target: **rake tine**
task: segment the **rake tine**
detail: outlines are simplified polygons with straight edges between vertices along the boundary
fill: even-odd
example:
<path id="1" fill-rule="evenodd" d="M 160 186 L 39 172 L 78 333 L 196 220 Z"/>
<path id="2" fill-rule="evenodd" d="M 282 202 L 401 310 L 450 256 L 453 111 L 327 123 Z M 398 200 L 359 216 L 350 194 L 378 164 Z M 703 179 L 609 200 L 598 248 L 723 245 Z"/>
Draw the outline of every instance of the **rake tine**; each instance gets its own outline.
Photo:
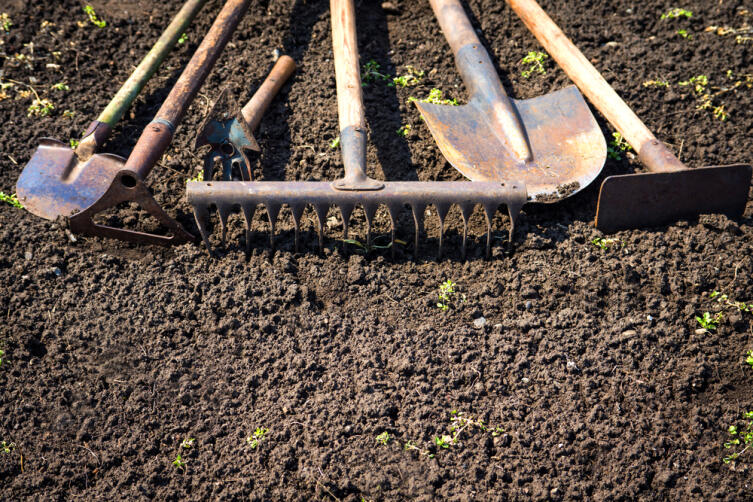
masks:
<path id="1" fill-rule="evenodd" d="M 435 207 L 437 210 L 440 225 L 439 244 L 438 258 L 441 259 L 443 250 L 443 245 L 444 223 L 445 219 L 448 213 L 450 208 L 450 204 L 435 204 Z"/>
<path id="2" fill-rule="evenodd" d="M 246 250 L 246 254 L 250 254 L 251 250 L 251 227 L 253 216 L 256 210 L 256 205 L 250 205 L 244 204 L 242 208 L 245 224 Z"/>
<path id="3" fill-rule="evenodd" d="M 328 208 L 326 204 L 320 204 L 315 204 L 314 207 L 317 216 L 318 230 L 318 236 L 319 252 L 321 253 L 323 250 L 324 224 Z"/>
<path id="4" fill-rule="evenodd" d="M 463 220 L 463 238 L 461 251 L 463 260 L 466 258 L 466 248 L 468 229 L 468 222 L 472 213 L 473 209 L 473 204 L 463 203 L 465 204 L 460 204 L 461 212 Z"/>
<path id="5" fill-rule="evenodd" d="M 194 206 L 194 216 L 203 241 L 210 255 L 213 253 L 212 248 L 209 242 L 209 228 L 210 220 L 208 208 L 204 206 Z"/>
<path id="6" fill-rule="evenodd" d="M 338 206 L 340 211 L 343 223 L 343 239 L 348 239 L 349 225 L 349 220 L 351 216 L 355 206 L 354 204 L 343 204 Z M 343 247 L 346 245 L 343 243 Z"/>
<path id="7" fill-rule="evenodd" d="M 395 256 L 395 231 L 397 224 L 396 215 L 400 208 L 400 204 L 388 204 L 388 211 L 390 216 L 391 224 L 391 243 L 390 241 L 391 256 L 394 260 Z"/>
<path id="8" fill-rule="evenodd" d="M 274 246 L 275 228 L 276 222 L 281 206 L 279 203 L 273 202 L 269 202 L 265 204 L 268 215 L 270 226 L 270 247 L 274 250 Z"/>
<path id="9" fill-rule="evenodd" d="M 490 259 L 491 255 L 491 247 L 492 227 L 492 223 L 493 217 L 496 211 L 496 205 L 492 204 L 484 204 L 484 210 L 486 219 L 487 227 L 486 252 L 486 260 Z"/>
<path id="10" fill-rule="evenodd" d="M 299 251 L 299 244 L 300 224 L 300 220 L 303 214 L 305 208 L 305 204 L 296 204 L 291 207 L 291 210 L 293 215 L 295 230 L 295 235 L 294 239 L 295 243 L 295 252 L 298 253 Z"/>
<path id="11" fill-rule="evenodd" d="M 420 233 L 423 222 L 425 211 L 426 206 L 424 203 L 418 202 L 417 203 L 411 202 L 411 206 L 414 220 L 415 231 L 414 238 L 414 259 L 418 258 L 419 245 L 419 241 Z"/>
<path id="12" fill-rule="evenodd" d="M 230 210 L 227 206 L 223 205 L 218 205 L 218 212 L 220 220 L 221 230 L 221 241 L 224 247 L 226 241 L 227 229 Z"/>
<path id="13" fill-rule="evenodd" d="M 371 246 L 372 234 L 372 221 L 375 216 L 378 206 L 373 204 L 368 204 L 364 206 L 364 211 L 367 223 L 367 237 L 366 242 L 367 248 Z"/>

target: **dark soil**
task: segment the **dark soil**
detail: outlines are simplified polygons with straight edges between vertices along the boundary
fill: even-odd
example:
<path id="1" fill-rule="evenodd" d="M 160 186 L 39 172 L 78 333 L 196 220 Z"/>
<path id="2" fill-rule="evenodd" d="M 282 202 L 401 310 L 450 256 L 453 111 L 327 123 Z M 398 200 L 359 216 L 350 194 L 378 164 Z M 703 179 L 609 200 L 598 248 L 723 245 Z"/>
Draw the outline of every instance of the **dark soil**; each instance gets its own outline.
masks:
<path id="1" fill-rule="evenodd" d="M 59 227 L 8 205 L 0 206 L 0 350 L 0 440 L 16 445 L 0 455 L 0 497 L 4 500 L 107 500 L 118 499 L 225 500 L 518 500 L 750 500 L 751 452 L 730 466 L 722 462 L 728 427 L 753 407 L 753 371 L 743 361 L 753 343 L 752 315 L 728 307 L 717 331 L 701 332 L 693 316 L 724 309 L 708 295 L 718 289 L 736 301 L 753 301 L 753 205 L 739 222 L 715 215 L 647 231 L 623 231 L 606 251 L 590 242 L 601 235 L 592 226 L 599 180 L 562 204 L 526 206 L 514 255 L 504 253 L 506 218 L 497 217 L 492 260 L 484 261 L 484 214 L 473 214 L 469 260 L 459 259 L 462 225 L 458 210 L 449 219 L 446 259 L 436 261 L 437 224 L 431 217 L 416 261 L 411 244 L 364 255 L 335 241 L 341 223 L 331 219 L 326 250 L 319 256 L 311 226 L 305 227 L 306 252 L 292 253 L 292 222 L 282 221 L 275 253 L 266 248 L 263 217 L 254 223 L 254 253 L 243 256 L 241 219 L 232 220 L 229 242 L 215 259 L 193 244 L 166 250 L 88 238 L 71 243 Z M 712 25 L 737 28 L 753 22 L 749 1 L 686 1 L 692 19 L 659 20 L 675 3 L 664 1 L 546 0 L 543 5 L 650 127 L 692 166 L 750 162 L 753 92 L 746 84 L 716 98 L 730 116 L 723 122 L 699 105 L 694 89 L 677 83 L 704 73 L 711 87 L 729 87 L 752 69 L 752 44 L 703 30 Z M 327 144 L 337 135 L 336 97 L 327 1 L 255 2 L 182 125 L 170 150 L 148 181 L 166 209 L 195 231 L 184 195 L 185 180 L 202 166 L 192 136 L 217 93 L 227 84 L 245 102 L 271 66 L 275 47 L 295 58 L 300 69 L 270 109 L 257 136 L 263 151 L 255 167 L 264 179 L 333 179 L 342 173 L 338 152 Z M 91 1 L 108 27 L 95 29 L 76 2 L 5 1 L 2 6 L 15 24 L 2 37 L 2 81 L 30 83 L 56 106 L 50 117 L 26 117 L 31 101 L 17 84 L 0 103 L 0 190 L 9 194 L 41 137 L 76 138 L 101 110 L 179 8 L 179 2 Z M 433 86 L 462 101 L 466 92 L 427 2 L 400 2 L 401 15 L 386 14 L 378 2 L 361 1 L 358 25 L 362 61 L 376 60 L 386 74 L 401 74 L 409 64 L 427 73 L 419 87 L 395 89 L 378 82 L 364 88 L 371 142 L 368 157 L 375 177 L 397 180 L 461 179 L 443 159 L 407 97 L 425 97 Z M 546 74 L 522 79 L 520 59 L 539 45 L 503 1 L 473 0 L 468 5 L 511 95 L 524 99 L 564 87 L 570 82 L 549 59 Z M 221 6 L 213 0 L 119 127 L 104 151 L 127 155 Z M 452 410 L 489 425 L 463 428 L 457 443 L 440 449 L 433 439 L 450 433 Z M 439 284 L 450 278 L 459 290 L 447 312 L 436 307 Z M 641 169 L 629 154 L 620 161 L 607 160 L 603 176 Z M 412 218 L 406 210 L 397 237 L 412 243 Z M 255 449 L 245 439 L 259 426 L 269 430 Z M 111 215 L 120 224 L 136 224 L 132 208 Z M 363 239 L 363 216 L 353 217 L 355 238 Z M 394 132 L 403 124 L 413 125 L 407 140 Z M 670 87 L 643 87 L 647 80 L 667 80 Z M 379 232 L 389 232 L 388 217 L 379 215 Z M 386 430 L 391 439 L 382 445 L 375 438 Z M 181 470 L 172 464 L 179 453 L 186 464 Z M 71 91 L 49 90 L 63 80 Z M 613 130 L 596 114 L 608 139 Z M 192 448 L 180 448 L 185 438 L 195 438 Z M 692 39 L 675 34 L 686 28 Z"/>

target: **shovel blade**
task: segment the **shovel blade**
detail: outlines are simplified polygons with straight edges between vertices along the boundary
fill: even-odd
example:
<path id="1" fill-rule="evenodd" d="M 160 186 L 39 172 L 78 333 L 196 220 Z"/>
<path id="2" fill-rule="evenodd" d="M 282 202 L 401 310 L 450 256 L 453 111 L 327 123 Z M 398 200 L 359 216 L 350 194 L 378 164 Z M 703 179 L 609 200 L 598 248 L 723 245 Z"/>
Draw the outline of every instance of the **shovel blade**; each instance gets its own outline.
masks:
<path id="1" fill-rule="evenodd" d="M 640 173 L 607 177 L 602 184 L 597 208 L 596 227 L 606 233 L 633 228 L 642 228 L 669 224 L 681 219 L 696 217 L 701 214 L 724 214 L 731 218 L 741 217 L 745 209 L 751 180 L 751 166 L 743 164 L 708 167 L 661 173 Z"/>
<path id="2" fill-rule="evenodd" d="M 494 104 L 475 97 L 466 105 L 457 107 L 416 102 L 418 107 L 445 158 L 459 171 L 473 181 L 491 181 L 520 180 L 526 184 L 529 196 L 536 202 L 555 202 L 584 188 L 598 176 L 606 160 L 606 144 L 603 134 L 581 94 L 574 85 L 530 100 L 512 100 L 521 121 L 532 152 L 532 159 L 527 161 L 516 158 L 505 139 L 505 133 L 491 120 L 489 111 Z"/>
<path id="3" fill-rule="evenodd" d="M 69 217 L 89 207 L 102 197 L 125 162 L 124 158 L 107 154 L 96 154 L 84 162 L 79 161 L 74 151 L 66 144 L 53 139 L 46 138 L 41 141 L 40 145 L 22 172 L 16 186 L 16 191 L 20 201 L 29 212 L 46 219 L 53 220 L 60 216 Z"/>

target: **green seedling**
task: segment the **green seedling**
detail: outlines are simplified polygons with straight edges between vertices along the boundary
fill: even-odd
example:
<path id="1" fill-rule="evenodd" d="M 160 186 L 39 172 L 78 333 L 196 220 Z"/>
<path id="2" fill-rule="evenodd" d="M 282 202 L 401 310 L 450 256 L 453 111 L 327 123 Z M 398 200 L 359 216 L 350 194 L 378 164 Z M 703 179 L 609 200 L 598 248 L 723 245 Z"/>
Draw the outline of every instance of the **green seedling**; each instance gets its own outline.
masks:
<path id="1" fill-rule="evenodd" d="M 70 139 L 69 142 L 71 149 L 75 149 L 74 150 L 79 146 L 80 142 L 79 140 L 74 139 Z"/>
<path id="2" fill-rule="evenodd" d="M 728 295 L 725 294 L 719 291 L 714 291 L 710 294 L 710 298 L 715 299 L 717 302 L 729 307 L 734 308 L 743 312 L 753 313 L 753 303 L 748 304 L 744 302 L 735 301 L 729 299 Z"/>
<path id="3" fill-rule="evenodd" d="M 16 194 L 7 195 L 0 191 L 0 202 L 4 202 L 16 208 L 23 209 L 23 206 L 18 199 Z"/>
<path id="4" fill-rule="evenodd" d="M 619 132 L 612 132 L 613 140 L 609 144 L 607 148 L 607 156 L 618 161 L 622 159 L 622 153 L 628 151 L 633 150 L 631 146 Z"/>
<path id="5" fill-rule="evenodd" d="M 187 182 L 192 181 L 194 181 L 199 182 L 204 181 L 203 174 L 204 176 L 203 169 L 201 170 L 199 170 L 197 174 L 193 177 L 186 180 Z"/>
<path id="6" fill-rule="evenodd" d="M 63 111 L 62 116 L 66 118 L 73 119 L 75 115 L 75 112 L 67 109 Z"/>
<path id="7" fill-rule="evenodd" d="M 452 281 L 449 279 L 439 285 L 439 290 L 437 307 L 443 311 L 447 311 L 450 307 L 454 305 L 455 299 L 457 293 L 456 288 L 457 284 Z M 465 295 L 461 295 L 460 300 L 461 304 L 465 302 Z"/>
<path id="8" fill-rule="evenodd" d="M 705 75 L 700 75 L 692 77 L 687 81 L 682 81 L 677 84 L 683 86 L 693 86 L 696 93 L 701 94 L 705 92 L 708 85 L 708 77 Z"/>
<path id="9" fill-rule="evenodd" d="M 182 441 L 181 446 L 181 447 L 185 449 L 189 449 L 193 447 L 195 442 L 195 438 L 187 438 Z"/>
<path id="10" fill-rule="evenodd" d="M 70 89 L 68 85 L 64 82 L 60 82 L 51 86 L 52 91 L 53 90 L 62 91 L 69 91 Z"/>
<path id="11" fill-rule="evenodd" d="M 693 37 L 685 29 L 681 29 L 676 31 L 676 34 L 680 35 L 683 38 L 688 39 L 692 39 Z"/>
<path id="12" fill-rule="evenodd" d="M 380 64 L 372 59 L 362 66 L 362 75 L 361 79 L 363 88 L 367 86 L 371 83 L 378 81 L 390 81 L 390 76 L 380 72 L 381 68 Z"/>
<path id="13" fill-rule="evenodd" d="M 387 445 L 389 442 L 391 438 L 388 432 L 386 431 L 383 432 L 376 436 L 376 442 L 383 445 Z"/>
<path id="14" fill-rule="evenodd" d="M 730 450 L 735 450 L 727 456 L 723 458 L 723 463 L 728 464 L 733 463 L 749 449 L 753 443 L 753 410 L 743 413 L 744 426 L 740 427 L 733 425 L 729 426 L 728 431 L 729 438 L 724 444 L 724 448 Z"/>
<path id="15" fill-rule="evenodd" d="M 395 132 L 400 136 L 405 137 L 409 137 L 412 128 L 410 124 L 406 124 L 402 126 Z"/>
<path id="16" fill-rule="evenodd" d="M 258 427 L 253 433 L 252 435 L 247 438 L 247 442 L 252 449 L 256 449 L 263 441 L 265 436 L 269 429 L 262 427 Z"/>
<path id="17" fill-rule="evenodd" d="M 0 366 L 2 366 L 3 361 L 4 351 L 0 349 Z"/>
<path id="18" fill-rule="evenodd" d="M 661 20 L 679 18 L 684 17 L 690 19 L 693 15 L 692 11 L 680 8 L 673 8 L 666 13 L 661 15 Z"/>
<path id="19" fill-rule="evenodd" d="M 9 15 L 4 12 L 0 14 L 0 25 L 1 29 L 7 33 L 11 32 L 10 31 L 10 29 L 13 25 Z"/>
<path id="20" fill-rule="evenodd" d="M 29 117 L 36 116 L 45 117 L 49 115 L 55 108 L 52 102 L 48 99 L 44 99 L 36 98 L 28 108 L 27 111 L 27 116 Z"/>
<path id="21" fill-rule="evenodd" d="M 412 66 L 408 65 L 406 68 L 406 74 L 400 76 L 394 77 L 388 85 L 390 86 L 411 87 L 417 86 L 420 83 L 424 76 L 424 71 L 417 70 Z"/>
<path id="22" fill-rule="evenodd" d="M 178 44 L 184 44 L 188 39 L 187 35 L 186 33 L 182 33 L 178 40 Z"/>
<path id="23" fill-rule="evenodd" d="M 459 106 L 457 99 L 444 99 L 442 91 L 433 87 L 430 92 L 428 97 L 420 100 L 414 97 L 409 97 L 408 102 L 420 101 L 421 102 L 433 104 L 444 105 Z"/>
<path id="24" fill-rule="evenodd" d="M 521 75 L 525 78 L 530 78 L 535 72 L 543 75 L 547 73 L 544 67 L 544 62 L 549 56 L 544 53 L 536 51 L 530 51 L 521 61 L 521 65 L 528 65 L 528 68 L 522 71 Z"/>
<path id="25" fill-rule="evenodd" d="M 747 356 L 745 362 L 749 365 L 750 365 L 753 370 L 753 350 L 749 350 L 747 353 Z M 1 361 L 0 359 L 0 363 L 1 365 Z"/>
<path id="26" fill-rule="evenodd" d="M 172 463 L 177 469 L 185 469 L 186 462 L 185 464 L 185 462 L 182 458 L 180 454 L 178 454 L 176 458 Z"/>
<path id="27" fill-rule="evenodd" d="M 435 455 L 428 450 L 424 450 L 415 445 L 415 444 L 411 439 L 404 444 L 404 450 L 409 451 L 416 451 L 422 456 L 426 456 L 431 459 L 434 458 Z"/>
<path id="28" fill-rule="evenodd" d="M 713 315 L 708 312 L 704 312 L 702 316 L 695 316 L 695 319 L 702 328 L 707 331 L 715 331 L 722 320 L 723 320 L 724 316 L 723 312 L 718 312 Z"/>
<path id="29" fill-rule="evenodd" d="M 624 243 L 620 239 L 614 238 L 603 238 L 599 237 L 592 240 L 591 243 L 595 246 L 603 250 L 606 250 L 613 246 L 617 244 L 621 244 L 621 247 L 624 247 Z"/>
<path id="30" fill-rule="evenodd" d="M 340 136 L 337 136 L 337 137 L 330 141 L 329 144 L 329 145 L 331 149 L 336 149 L 340 147 Z"/>
<path id="31" fill-rule="evenodd" d="M 440 448 L 446 449 L 450 449 L 449 448 L 452 442 L 452 437 L 448 435 L 443 435 L 441 436 L 435 436 L 434 441 L 436 445 Z"/>
<path id="32" fill-rule="evenodd" d="M 643 87 L 662 87 L 666 88 L 670 86 L 669 82 L 668 81 L 658 80 L 649 80 L 642 83 Z"/>
<path id="33" fill-rule="evenodd" d="M 83 9 L 88 16 L 89 20 L 100 29 L 106 27 L 106 22 L 98 18 L 94 9 L 91 5 L 85 5 Z"/>
<path id="34" fill-rule="evenodd" d="M 10 454 L 16 447 L 15 443 L 11 442 L 12 443 L 8 443 L 4 440 L 0 442 L 0 451 L 4 454 Z"/>

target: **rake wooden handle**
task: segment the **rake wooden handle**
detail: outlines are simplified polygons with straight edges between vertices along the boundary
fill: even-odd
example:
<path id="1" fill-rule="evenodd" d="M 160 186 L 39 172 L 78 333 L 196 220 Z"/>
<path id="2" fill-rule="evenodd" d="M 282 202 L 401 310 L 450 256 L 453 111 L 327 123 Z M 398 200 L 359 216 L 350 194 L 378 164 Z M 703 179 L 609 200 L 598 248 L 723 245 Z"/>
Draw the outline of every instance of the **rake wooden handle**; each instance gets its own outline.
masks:
<path id="1" fill-rule="evenodd" d="M 293 59 L 286 55 L 282 55 L 275 64 L 267 77 L 248 103 L 244 106 L 241 112 L 250 130 L 253 131 L 257 128 L 264 114 L 274 98 L 286 81 L 296 71 L 296 65 Z"/>
<path id="2" fill-rule="evenodd" d="M 365 128 L 365 114 L 362 99 L 362 90 L 356 32 L 355 11 L 353 0 L 331 0 L 330 5 L 332 20 L 332 31 L 334 58 L 337 86 L 339 125 L 341 132 L 350 126 Z"/>
<path id="3" fill-rule="evenodd" d="M 661 143 L 633 111 L 619 96 L 599 72 L 534 0 L 506 0 L 545 49 L 583 93 L 632 146 L 649 170 L 655 172 L 668 172 L 686 169 L 685 165 L 676 158 L 668 148 Z"/>

